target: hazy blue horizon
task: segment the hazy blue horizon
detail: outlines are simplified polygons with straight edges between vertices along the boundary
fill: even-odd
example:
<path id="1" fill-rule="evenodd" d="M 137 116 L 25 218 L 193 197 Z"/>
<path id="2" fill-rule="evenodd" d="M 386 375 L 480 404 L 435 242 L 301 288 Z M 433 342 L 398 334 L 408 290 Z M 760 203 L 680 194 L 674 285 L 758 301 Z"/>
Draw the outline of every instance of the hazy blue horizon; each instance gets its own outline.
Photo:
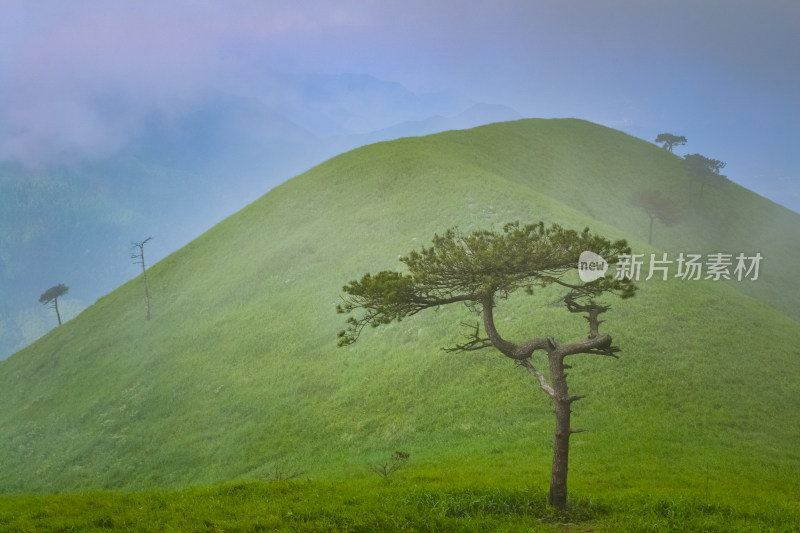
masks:
<path id="1" fill-rule="evenodd" d="M 19 159 L 34 164 L 75 154 L 109 155 L 141 131 L 142 122 L 154 109 L 177 114 L 184 103 L 216 93 L 287 101 L 276 78 L 282 74 L 363 74 L 400 85 L 416 95 L 444 94 L 465 103 L 503 104 L 528 117 L 576 117 L 603 124 L 651 141 L 662 131 L 686 136 L 689 142 L 680 153 L 699 153 L 728 162 L 727 174 L 733 181 L 796 211 L 800 211 L 799 163 L 793 155 L 800 113 L 795 97 L 800 78 L 799 4 L 789 1 L 755 2 L 716 0 L 658 3 L 627 0 L 592 1 L 426 2 L 187 2 L 6 2 L 0 9 L 0 71 L 4 80 L 0 89 L 0 159 Z M 422 116 L 403 116 L 403 102 L 393 109 L 371 108 L 366 100 L 361 118 L 348 123 L 357 134 Z M 298 101 L 320 95 L 298 94 Z"/>

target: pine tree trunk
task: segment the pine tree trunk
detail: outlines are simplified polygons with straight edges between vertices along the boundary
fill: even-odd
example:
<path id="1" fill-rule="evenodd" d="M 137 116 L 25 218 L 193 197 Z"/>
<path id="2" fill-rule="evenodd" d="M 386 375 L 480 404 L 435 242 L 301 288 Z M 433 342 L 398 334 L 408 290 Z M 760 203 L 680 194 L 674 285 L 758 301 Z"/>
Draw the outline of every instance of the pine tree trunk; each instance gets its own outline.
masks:
<path id="1" fill-rule="evenodd" d="M 143 274 L 143 279 L 145 291 L 146 301 L 146 320 L 149 321 L 151 317 L 150 306 L 150 301 L 149 288 L 147 278 L 145 262 L 143 247 L 143 243 L 140 250 L 140 255 Z"/>
<path id="2" fill-rule="evenodd" d="M 554 443 L 553 459 L 551 473 L 551 478 L 548 502 L 551 506 L 562 510 L 566 508 L 567 498 L 567 483 L 569 448 L 570 428 L 570 407 L 568 402 L 555 402 L 556 416 L 556 425 Z"/>
<path id="3" fill-rule="evenodd" d="M 564 371 L 563 358 L 559 353 L 548 353 L 554 397 L 554 403 L 556 418 L 550 488 L 548 502 L 551 506 L 562 510 L 566 508 L 567 498 L 567 482 L 569 451 L 571 405 Z"/>
<path id="4" fill-rule="evenodd" d="M 142 257 L 143 271 L 143 278 L 145 287 L 146 305 L 146 320 L 149 321 L 151 317 L 150 306 L 150 300 L 149 289 L 146 275 L 146 271 L 144 267 L 144 260 Z"/>
<path id="5" fill-rule="evenodd" d="M 58 308 L 57 297 L 54 300 L 54 308 L 57 315 L 58 325 L 61 326 L 62 324 L 61 318 L 60 315 Z"/>
<path id="6" fill-rule="evenodd" d="M 135 263 L 141 264 L 142 270 L 142 276 L 144 285 L 146 301 L 146 320 L 149 321 L 151 317 L 150 300 L 149 287 L 147 277 L 147 272 L 144 254 L 144 245 L 152 238 L 149 237 L 141 242 L 133 243 L 134 248 L 138 248 L 139 252 L 131 255 L 131 259 L 136 259 Z"/>

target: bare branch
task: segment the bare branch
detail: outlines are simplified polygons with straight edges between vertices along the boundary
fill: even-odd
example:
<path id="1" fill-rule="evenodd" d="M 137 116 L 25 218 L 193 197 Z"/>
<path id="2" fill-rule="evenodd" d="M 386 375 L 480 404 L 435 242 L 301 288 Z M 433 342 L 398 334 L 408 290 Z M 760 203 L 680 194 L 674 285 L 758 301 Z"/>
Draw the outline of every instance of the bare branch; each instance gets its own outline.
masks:
<path id="1" fill-rule="evenodd" d="M 614 358 L 619 360 L 619 356 L 615 354 L 621 350 L 617 347 L 612 346 L 608 348 L 601 350 L 591 350 L 584 352 L 580 352 L 592 355 L 600 355 Z"/>
<path id="2" fill-rule="evenodd" d="M 582 341 L 576 342 L 559 347 L 558 350 L 562 357 L 580 353 L 597 353 L 605 355 L 611 346 L 612 341 L 611 336 L 606 334 L 595 337 L 591 337 Z"/>
<path id="3" fill-rule="evenodd" d="M 526 359 L 531 357 L 534 351 L 539 350 L 548 350 L 549 346 L 548 340 L 545 338 L 534 338 L 519 346 L 516 351 L 514 359 Z"/>
<path id="4" fill-rule="evenodd" d="M 463 327 L 464 326 L 474 330 L 466 336 L 469 340 L 462 344 L 458 344 L 453 347 L 448 347 L 442 348 L 442 350 L 449 353 L 463 351 L 475 351 L 487 348 L 493 347 L 492 341 L 488 338 L 479 337 L 479 323 L 476 323 L 474 327 L 470 324 L 462 323 Z"/>
<path id="5" fill-rule="evenodd" d="M 536 369 L 528 359 L 517 360 L 517 364 L 524 367 L 527 370 L 538 380 L 543 391 L 547 393 L 550 396 L 554 398 L 555 394 L 554 390 L 548 383 L 544 375 Z"/>

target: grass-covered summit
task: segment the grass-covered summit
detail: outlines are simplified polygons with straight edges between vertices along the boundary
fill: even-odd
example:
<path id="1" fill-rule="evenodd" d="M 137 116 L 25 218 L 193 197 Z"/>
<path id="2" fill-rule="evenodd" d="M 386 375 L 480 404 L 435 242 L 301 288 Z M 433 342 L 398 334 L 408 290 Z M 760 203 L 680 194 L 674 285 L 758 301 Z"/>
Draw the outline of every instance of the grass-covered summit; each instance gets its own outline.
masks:
<path id="1" fill-rule="evenodd" d="M 573 418 L 589 432 L 573 437 L 569 483 L 577 493 L 683 495 L 727 501 L 776 499 L 786 505 L 798 491 L 797 429 L 800 425 L 800 360 L 796 343 L 800 305 L 794 266 L 800 262 L 799 216 L 734 184 L 704 193 L 702 213 L 691 208 L 695 190 L 676 155 L 620 132 L 578 120 L 524 120 L 371 145 L 340 155 L 281 185 L 148 270 L 153 318 L 146 322 L 141 278 L 130 281 L 29 347 L 0 363 L 0 493 L 165 489 L 269 477 L 276 469 L 301 470 L 310 479 L 340 481 L 374 476 L 369 469 L 399 449 L 411 455 L 401 474 L 413 483 L 545 488 L 549 476 L 553 408 L 525 373 L 494 352 L 447 354 L 439 349 L 460 339 L 459 323 L 470 316 L 466 309 L 448 308 L 366 331 L 357 345 L 338 349 L 336 333 L 345 325 L 335 310 L 343 285 L 365 273 L 401 267 L 396 260 L 448 228 L 499 228 L 509 221 L 556 223 L 579 230 L 585 226 L 610 239 L 626 238 L 635 253 L 760 253 L 763 257 L 758 281 L 643 280 L 636 298 L 615 304 L 604 318 L 612 325 L 621 360 L 580 359 L 571 372 L 571 390 L 587 397 L 576 406 Z M 509 338 L 533 328 L 558 339 L 584 334 L 586 324 L 541 300 L 521 295 L 499 305 L 496 323 Z M 683 207 L 680 224 L 656 227 L 652 247 L 647 246 L 647 214 L 629 205 L 633 194 L 640 189 L 656 189 Z"/>

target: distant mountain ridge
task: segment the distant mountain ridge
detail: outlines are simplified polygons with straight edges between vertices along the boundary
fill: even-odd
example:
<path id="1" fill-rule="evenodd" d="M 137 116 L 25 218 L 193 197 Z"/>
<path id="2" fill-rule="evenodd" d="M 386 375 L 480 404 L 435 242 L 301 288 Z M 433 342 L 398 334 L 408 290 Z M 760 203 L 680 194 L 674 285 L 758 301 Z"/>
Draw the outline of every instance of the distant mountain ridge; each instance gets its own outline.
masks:
<path id="1" fill-rule="evenodd" d="M 511 121 L 521 119 L 521 115 L 509 107 L 501 105 L 475 104 L 455 116 L 447 117 L 437 115 L 424 120 L 410 121 L 405 122 L 367 134 L 346 136 L 342 140 L 348 144 L 362 145 L 405 137 L 426 135 L 450 130 L 467 129 L 490 123 Z"/>

